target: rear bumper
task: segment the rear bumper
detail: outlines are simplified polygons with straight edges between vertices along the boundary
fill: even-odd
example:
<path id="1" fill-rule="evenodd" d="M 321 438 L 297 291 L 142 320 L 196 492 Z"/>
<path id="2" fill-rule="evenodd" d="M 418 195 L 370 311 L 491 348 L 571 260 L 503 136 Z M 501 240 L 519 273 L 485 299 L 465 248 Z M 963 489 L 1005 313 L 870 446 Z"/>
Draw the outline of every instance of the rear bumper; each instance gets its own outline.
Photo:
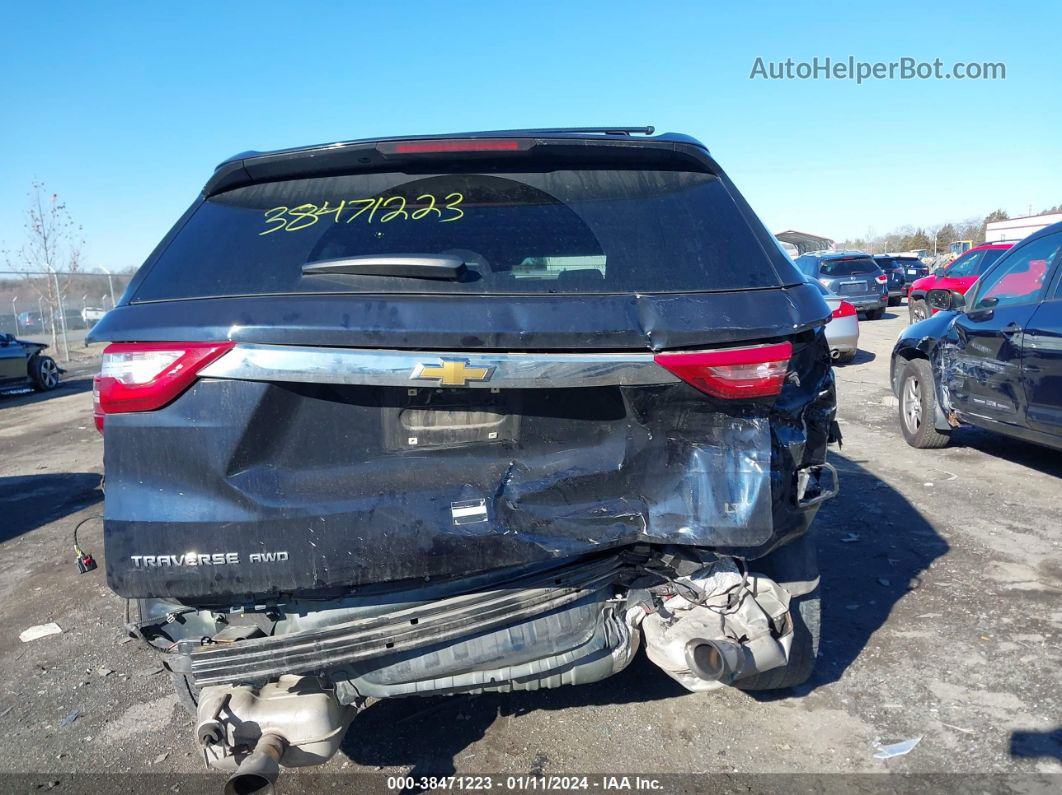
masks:
<path id="1" fill-rule="evenodd" d="M 857 310 L 862 311 L 885 308 L 887 303 L 885 295 L 881 294 L 875 295 L 853 296 L 841 296 L 844 300 L 855 306 Z"/>

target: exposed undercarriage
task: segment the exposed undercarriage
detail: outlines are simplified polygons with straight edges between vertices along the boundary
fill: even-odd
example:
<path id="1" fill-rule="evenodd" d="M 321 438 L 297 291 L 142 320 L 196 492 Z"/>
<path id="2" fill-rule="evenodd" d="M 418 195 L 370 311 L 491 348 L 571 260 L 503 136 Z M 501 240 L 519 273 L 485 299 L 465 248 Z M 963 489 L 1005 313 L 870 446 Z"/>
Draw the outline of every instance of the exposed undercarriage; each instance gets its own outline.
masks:
<path id="1" fill-rule="evenodd" d="M 271 780 L 280 767 L 319 764 L 335 753 L 351 720 L 369 698 L 533 689 L 597 681 L 625 669 L 643 643 L 649 659 L 686 688 L 694 691 L 753 683 L 758 675 L 788 666 L 800 620 L 790 603 L 816 595 L 817 578 L 811 545 L 801 539 L 749 567 L 741 560 L 694 547 L 637 545 L 557 567 L 515 572 L 505 579 L 481 582 L 486 575 L 385 593 L 223 608 L 194 608 L 163 600 L 141 600 L 141 618 L 129 630 L 165 653 L 164 660 L 197 712 L 197 737 L 211 766 Z"/>

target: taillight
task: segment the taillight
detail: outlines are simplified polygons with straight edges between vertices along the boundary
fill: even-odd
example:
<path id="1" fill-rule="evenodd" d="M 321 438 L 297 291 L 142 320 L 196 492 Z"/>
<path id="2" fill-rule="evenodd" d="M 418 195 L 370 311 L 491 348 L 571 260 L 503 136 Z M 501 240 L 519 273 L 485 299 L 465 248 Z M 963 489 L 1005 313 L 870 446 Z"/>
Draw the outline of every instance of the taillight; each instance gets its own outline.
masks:
<path id="1" fill-rule="evenodd" d="M 833 310 L 832 314 L 833 318 L 840 318 L 857 315 L 857 311 L 854 305 L 846 301 L 841 301 L 837 309 Z"/>
<path id="2" fill-rule="evenodd" d="M 887 283 L 888 277 L 884 274 L 880 274 L 875 277 L 875 281 L 879 284 L 883 284 Z"/>
<path id="3" fill-rule="evenodd" d="M 102 431 L 106 414 L 152 411 L 167 405 L 189 387 L 195 380 L 199 371 L 232 348 L 234 342 L 218 343 L 113 343 L 103 351 L 101 371 L 93 380 L 94 419 L 97 429 Z"/>
<path id="4" fill-rule="evenodd" d="M 699 352 L 658 353 L 654 358 L 657 363 L 687 383 L 707 394 L 717 398 L 736 399 L 774 396 L 779 394 L 785 381 L 793 345 L 785 343 Z"/>

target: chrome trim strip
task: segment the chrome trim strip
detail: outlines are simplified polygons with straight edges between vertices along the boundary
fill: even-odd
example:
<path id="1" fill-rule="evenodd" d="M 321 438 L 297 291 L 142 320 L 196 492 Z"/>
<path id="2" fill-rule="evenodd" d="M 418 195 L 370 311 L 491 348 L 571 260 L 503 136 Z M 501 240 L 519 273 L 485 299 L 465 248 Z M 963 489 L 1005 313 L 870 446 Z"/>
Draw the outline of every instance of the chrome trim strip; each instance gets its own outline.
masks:
<path id="1" fill-rule="evenodd" d="M 680 379 L 654 362 L 653 353 L 449 353 L 254 344 L 242 343 L 199 372 L 201 377 L 242 380 L 432 388 L 441 386 L 489 389 L 583 387 L 618 385 L 627 386 L 675 383 Z M 468 379 L 463 383 L 443 383 L 443 376 L 427 377 L 418 375 L 426 370 L 433 373 L 445 372 L 454 379 Z"/>

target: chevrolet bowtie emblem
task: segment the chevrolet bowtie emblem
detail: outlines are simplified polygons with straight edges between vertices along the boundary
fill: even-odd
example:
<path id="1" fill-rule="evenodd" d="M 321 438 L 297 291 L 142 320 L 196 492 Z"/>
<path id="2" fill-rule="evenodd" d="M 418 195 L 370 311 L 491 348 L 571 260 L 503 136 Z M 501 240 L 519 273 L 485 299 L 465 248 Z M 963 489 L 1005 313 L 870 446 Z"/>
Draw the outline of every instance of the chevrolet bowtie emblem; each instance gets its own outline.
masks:
<path id="1" fill-rule="evenodd" d="M 495 367 L 472 367 L 467 359 L 441 358 L 439 364 L 430 364 L 420 363 L 415 366 L 410 376 L 410 380 L 431 380 L 436 381 L 443 386 L 465 386 L 471 381 L 485 382 L 489 380 L 494 371 Z"/>

